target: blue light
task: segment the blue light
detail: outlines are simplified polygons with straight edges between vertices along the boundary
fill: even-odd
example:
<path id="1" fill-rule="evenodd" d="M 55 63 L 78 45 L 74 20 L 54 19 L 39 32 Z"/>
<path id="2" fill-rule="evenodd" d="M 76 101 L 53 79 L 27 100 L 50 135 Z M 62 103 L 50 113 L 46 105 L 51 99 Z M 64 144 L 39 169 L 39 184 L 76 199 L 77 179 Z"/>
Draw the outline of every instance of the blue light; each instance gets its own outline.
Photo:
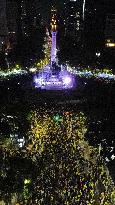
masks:
<path id="1" fill-rule="evenodd" d="M 34 77 L 34 81 L 35 87 L 48 90 L 58 90 L 69 89 L 73 88 L 74 80 L 73 76 L 67 71 L 66 70 L 62 70 L 57 74 L 52 74 L 51 68 L 50 70 L 48 65 L 47 67 L 44 68 L 42 72 L 35 75 Z"/>
<path id="2" fill-rule="evenodd" d="M 64 81 L 63 79 L 64 84 L 66 84 L 67 85 L 71 83 L 71 79 L 68 75 L 67 77 L 65 77 Z"/>

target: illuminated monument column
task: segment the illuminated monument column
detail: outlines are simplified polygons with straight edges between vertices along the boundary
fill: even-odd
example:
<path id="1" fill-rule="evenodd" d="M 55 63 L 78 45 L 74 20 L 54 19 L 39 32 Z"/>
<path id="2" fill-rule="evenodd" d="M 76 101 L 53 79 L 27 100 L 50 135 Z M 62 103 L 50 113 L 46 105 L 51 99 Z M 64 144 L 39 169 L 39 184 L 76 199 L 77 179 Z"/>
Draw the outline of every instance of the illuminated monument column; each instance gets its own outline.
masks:
<path id="1" fill-rule="evenodd" d="M 57 32 L 52 32 L 52 42 L 51 55 L 51 63 L 55 62 L 54 63 L 57 61 L 56 60 L 56 38 Z"/>
<path id="2" fill-rule="evenodd" d="M 53 13 L 51 21 L 51 26 L 52 40 L 51 55 L 51 65 L 55 63 L 56 63 L 56 53 L 57 55 L 56 46 L 56 42 L 57 28 L 56 13 L 55 15 L 56 10 L 53 10 L 54 13 Z"/>

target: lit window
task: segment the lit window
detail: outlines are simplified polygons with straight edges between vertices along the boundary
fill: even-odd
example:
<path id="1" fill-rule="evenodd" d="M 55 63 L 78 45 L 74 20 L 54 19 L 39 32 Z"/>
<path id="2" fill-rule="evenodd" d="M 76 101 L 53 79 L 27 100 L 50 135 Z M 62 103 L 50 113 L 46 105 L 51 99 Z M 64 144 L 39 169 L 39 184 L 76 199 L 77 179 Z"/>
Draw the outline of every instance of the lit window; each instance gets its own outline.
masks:
<path id="1" fill-rule="evenodd" d="M 107 39 L 107 42 L 110 43 L 112 41 L 109 39 Z"/>
<path id="2" fill-rule="evenodd" d="M 115 47 L 115 43 L 107 43 L 106 46 L 109 47 Z"/>

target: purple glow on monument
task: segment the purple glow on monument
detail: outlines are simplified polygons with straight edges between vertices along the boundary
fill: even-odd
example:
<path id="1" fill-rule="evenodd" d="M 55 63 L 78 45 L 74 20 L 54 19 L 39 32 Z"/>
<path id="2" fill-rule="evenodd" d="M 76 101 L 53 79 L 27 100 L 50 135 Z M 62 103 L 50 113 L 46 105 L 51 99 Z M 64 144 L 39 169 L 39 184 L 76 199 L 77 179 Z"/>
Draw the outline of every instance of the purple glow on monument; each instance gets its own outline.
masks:
<path id="1" fill-rule="evenodd" d="M 52 42 L 51 55 L 51 62 L 56 62 L 56 38 L 57 32 L 52 32 Z"/>
<path id="2" fill-rule="evenodd" d="M 53 8 L 52 11 L 51 27 L 52 39 L 51 55 L 51 65 L 54 61 L 55 64 L 56 60 L 56 53 L 57 55 L 56 46 L 56 42 L 57 28 L 57 16 L 56 12 L 57 14 L 56 9 Z"/>
<path id="3" fill-rule="evenodd" d="M 57 90 L 70 89 L 74 87 L 74 83 L 75 81 L 74 76 L 69 73 L 66 71 L 62 71 L 58 74 L 60 75 L 52 75 L 49 71 L 48 69 L 47 71 L 47 75 L 46 73 L 46 69 L 44 73 L 44 71 L 41 73 L 35 75 L 34 77 L 34 81 L 35 87 L 48 90 Z"/>
<path id="4" fill-rule="evenodd" d="M 66 85 L 70 84 L 72 79 L 68 76 L 66 76 L 63 81 L 65 85 L 66 83 Z"/>
<path id="5" fill-rule="evenodd" d="M 75 79 L 73 75 L 68 72 L 63 66 L 59 66 L 56 62 L 57 52 L 56 48 L 56 44 L 57 26 L 57 22 L 55 12 L 57 10 L 53 10 L 54 13 L 52 17 L 51 26 L 52 39 L 51 56 L 51 64 L 44 67 L 42 71 L 34 76 L 34 81 L 35 87 L 42 89 L 51 90 L 58 90 L 69 89 L 73 88 L 75 83 Z"/>

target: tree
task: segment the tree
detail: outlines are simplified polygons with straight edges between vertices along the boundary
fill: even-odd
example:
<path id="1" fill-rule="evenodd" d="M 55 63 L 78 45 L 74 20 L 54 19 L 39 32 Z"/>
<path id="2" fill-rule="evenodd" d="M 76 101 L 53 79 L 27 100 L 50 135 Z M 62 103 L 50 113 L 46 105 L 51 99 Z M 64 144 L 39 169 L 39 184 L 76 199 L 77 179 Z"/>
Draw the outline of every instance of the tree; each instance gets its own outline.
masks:
<path id="1" fill-rule="evenodd" d="M 31 133 L 34 150 L 37 155 L 34 155 L 34 159 L 36 162 L 38 174 L 37 176 L 37 180 L 35 180 L 35 185 L 33 189 L 33 193 L 35 198 L 33 198 L 33 203 L 48 204 L 77 204 L 81 203 L 86 204 L 110 204 L 114 203 L 114 198 L 111 194 L 115 195 L 114 189 L 112 183 L 111 177 L 108 175 L 107 168 L 105 167 L 97 149 L 95 149 L 88 144 L 85 140 L 84 135 L 87 129 L 86 126 L 86 119 L 83 113 L 80 112 L 78 115 L 68 112 L 61 114 L 56 115 L 52 118 L 48 113 L 42 114 L 43 113 L 34 112 L 31 121 L 32 122 L 31 126 L 32 130 Z"/>
<path id="2" fill-rule="evenodd" d="M 98 204 L 105 205 L 105 204 L 112 205 L 115 203 L 115 188 L 107 169 L 102 160 L 99 153 L 99 150 L 89 145 L 84 136 L 87 130 L 85 115 L 81 111 L 77 114 L 69 111 L 65 111 L 58 113 L 53 110 L 48 111 L 38 110 L 33 112 L 28 116 L 31 126 L 29 133 L 29 143 L 24 152 L 21 152 L 10 154 L 10 161 L 8 158 L 9 155 L 5 158 L 7 166 L 4 177 L 2 175 L 2 182 L 4 183 L 4 187 L 2 192 L 2 197 L 7 196 L 6 198 L 11 195 L 10 200 L 15 191 L 17 194 L 17 202 L 24 204 L 36 204 L 45 205 L 62 204 L 71 205 L 75 204 L 92 205 Z M 10 185 L 8 179 L 12 182 Z"/>
<path id="3" fill-rule="evenodd" d="M 5 53 L 1 52 L 0 53 L 0 69 L 3 70 L 7 70 L 8 66 L 7 68 L 7 63 L 5 57 Z"/>

